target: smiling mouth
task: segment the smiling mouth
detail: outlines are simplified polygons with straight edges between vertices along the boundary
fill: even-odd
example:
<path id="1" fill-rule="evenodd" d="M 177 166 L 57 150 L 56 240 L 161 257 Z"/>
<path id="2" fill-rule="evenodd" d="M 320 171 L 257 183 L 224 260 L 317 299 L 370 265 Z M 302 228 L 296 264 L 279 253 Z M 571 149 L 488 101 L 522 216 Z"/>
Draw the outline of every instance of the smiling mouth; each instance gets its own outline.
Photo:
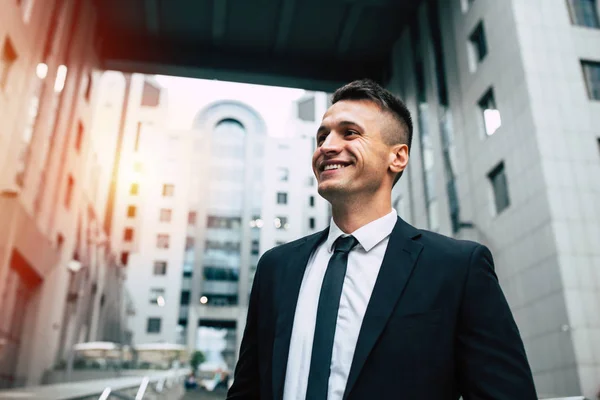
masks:
<path id="1" fill-rule="evenodd" d="M 347 167 L 347 165 L 337 164 L 329 164 L 331 165 L 326 165 L 323 169 L 323 171 L 327 171 L 334 170 L 342 169 L 346 167 Z"/>

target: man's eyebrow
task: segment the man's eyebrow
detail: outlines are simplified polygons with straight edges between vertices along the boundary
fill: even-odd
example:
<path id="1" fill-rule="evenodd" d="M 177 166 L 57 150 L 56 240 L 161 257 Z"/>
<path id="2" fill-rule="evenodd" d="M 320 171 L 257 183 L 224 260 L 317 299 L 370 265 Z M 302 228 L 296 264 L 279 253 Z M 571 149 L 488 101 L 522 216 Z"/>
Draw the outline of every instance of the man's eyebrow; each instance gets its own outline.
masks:
<path id="1" fill-rule="evenodd" d="M 353 121 L 345 120 L 338 122 L 337 125 L 343 127 L 348 126 L 356 126 L 360 128 L 361 129 L 363 129 L 361 125 Z M 329 130 L 329 128 L 323 125 L 322 125 L 318 128 L 317 133 L 318 136 L 321 133 Z"/>
<path id="2" fill-rule="evenodd" d="M 356 126 L 362 129 L 362 126 L 354 121 L 345 120 L 338 123 L 340 124 L 337 125 L 343 126 L 347 126 L 349 125 Z"/>

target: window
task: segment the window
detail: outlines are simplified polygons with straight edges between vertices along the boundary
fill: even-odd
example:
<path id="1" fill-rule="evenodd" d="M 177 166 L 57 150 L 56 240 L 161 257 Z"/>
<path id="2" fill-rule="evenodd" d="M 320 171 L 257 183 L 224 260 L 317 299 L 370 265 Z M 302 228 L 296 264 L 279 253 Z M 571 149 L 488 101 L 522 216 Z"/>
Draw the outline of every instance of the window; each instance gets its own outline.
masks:
<path id="1" fill-rule="evenodd" d="M 461 0 L 461 6 L 463 13 L 466 13 L 471 7 L 474 2 L 474 0 Z"/>
<path id="2" fill-rule="evenodd" d="M 582 61 L 582 66 L 586 83 L 589 98 L 593 100 L 600 100 L 600 62 Z"/>
<path id="3" fill-rule="evenodd" d="M 164 208 L 160 210 L 160 216 L 159 218 L 160 222 L 171 222 L 172 216 L 172 211 L 173 210 Z"/>
<path id="4" fill-rule="evenodd" d="M 229 252 L 238 253 L 240 250 L 240 242 L 229 241 L 225 241 L 207 240 L 205 243 L 205 250 L 218 250 L 224 252 Z"/>
<path id="5" fill-rule="evenodd" d="M 65 206 L 67 209 L 70 208 L 71 203 L 73 194 L 74 186 L 74 180 L 73 178 L 70 174 L 67 179 L 67 186 L 65 196 Z"/>
<path id="6" fill-rule="evenodd" d="M 289 170 L 286 168 L 281 167 L 277 169 L 278 180 L 283 182 L 284 181 L 288 181 L 289 175 Z"/>
<path id="7" fill-rule="evenodd" d="M 24 22 L 28 23 L 30 19 L 33 6 L 34 0 L 17 0 L 17 4 L 21 7 L 21 10 Z"/>
<path id="8" fill-rule="evenodd" d="M 142 122 L 138 122 L 137 125 L 135 141 L 134 146 L 134 151 L 138 151 L 139 149 L 139 143 L 142 127 Z"/>
<path id="9" fill-rule="evenodd" d="M 289 227 L 289 225 L 287 217 L 279 216 L 274 219 L 274 224 L 277 229 L 288 229 Z"/>
<path id="10" fill-rule="evenodd" d="M 316 226 L 315 219 L 314 217 L 310 217 L 309 220 L 309 229 L 315 229 L 315 224 Z"/>
<path id="11" fill-rule="evenodd" d="M 60 251 L 62 250 L 62 247 L 64 243 L 64 236 L 60 233 L 58 233 L 57 236 L 56 247 L 57 245 L 57 250 Z"/>
<path id="12" fill-rule="evenodd" d="M 207 216 L 207 228 L 216 228 L 238 230 L 241 226 L 241 217 L 227 217 L 211 216 Z"/>
<path id="13" fill-rule="evenodd" d="M 88 71 L 86 78 L 84 97 L 87 102 L 89 102 L 91 98 L 91 93 L 93 85 L 93 78 L 92 74 Z"/>
<path id="14" fill-rule="evenodd" d="M 149 82 L 145 80 L 142 93 L 141 104 L 142 106 L 151 107 L 157 107 L 160 103 L 160 89 Z"/>
<path id="15" fill-rule="evenodd" d="M 316 98 L 312 97 L 298 102 L 298 118 L 302 120 L 311 122 L 315 121 L 315 99 Z"/>
<path id="16" fill-rule="evenodd" d="M 81 149 L 82 144 L 84 135 L 84 129 L 83 125 L 80 120 L 77 125 L 77 134 L 75 144 L 75 149 L 79 152 Z"/>
<path id="17" fill-rule="evenodd" d="M 277 193 L 277 204 L 287 204 L 287 193 L 282 192 L 278 192 L 280 193 Z"/>
<path id="18" fill-rule="evenodd" d="M 158 234 L 157 237 L 157 248 L 162 249 L 168 249 L 169 247 L 169 240 L 170 238 L 168 234 Z"/>
<path id="19" fill-rule="evenodd" d="M 203 270 L 203 275 L 205 280 L 211 280 L 236 282 L 239 281 L 239 271 L 236 269 L 224 268 L 218 267 L 206 266 Z"/>
<path id="20" fill-rule="evenodd" d="M 127 217 L 132 218 L 136 216 L 136 206 L 132 205 L 129 205 L 127 211 Z"/>
<path id="21" fill-rule="evenodd" d="M 181 294 L 180 301 L 180 305 L 189 305 L 191 296 L 190 295 L 190 291 L 182 291 Z"/>
<path id="22" fill-rule="evenodd" d="M 193 250 L 194 248 L 195 242 L 195 238 L 190 236 L 188 236 L 187 238 L 186 236 L 185 249 L 186 251 Z"/>
<path id="23" fill-rule="evenodd" d="M 150 297 L 149 295 L 150 304 L 156 304 L 160 305 L 161 300 L 161 298 L 163 303 L 164 301 L 165 289 L 163 288 L 151 288 L 150 291 Z"/>
<path id="24" fill-rule="evenodd" d="M 167 262 L 165 261 L 154 261 L 153 270 L 153 274 L 156 275 L 166 275 L 167 267 Z"/>
<path id="25" fill-rule="evenodd" d="M 17 57 L 16 51 L 10 39 L 11 38 L 6 37 L 3 43 L 1 56 L 0 61 L 0 90 L 5 90 L 7 86 L 8 80 L 9 75 L 12 67 L 16 61 Z"/>
<path id="26" fill-rule="evenodd" d="M 188 214 L 188 225 L 194 226 L 196 225 L 197 213 L 194 211 L 190 211 Z"/>
<path id="27" fill-rule="evenodd" d="M 162 193 L 164 197 L 172 197 L 174 194 L 174 185 L 170 184 L 164 184 L 163 187 Z"/>
<path id="28" fill-rule="evenodd" d="M 137 183 L 133 183 L 130 188 L 130 194 L 133 195 L 137 195 L 139 191 L 139 185 Z"/>
<path id="29" fill-rule="evenodd" d="M 154 318 L 152 317 L 147 319 L 147 333 L 160 333 L 161 329 L 161 318 Z"/>
<path id="30" fill-rule="evenodd" d="M 600 28 L 600 23 L 598 13 L 598 5 L 596 0 L 568 0 L 570 16 L 573 24 L 591 28 Z"/>
<path id="31" fill-rule="evenodd" d="M 65 86 L 66 81 L 68 72 L 68 67 L 64 65 L 59 65 L 58 69 L 57 67 L 57 71 L 56 78 L 54 84 L 54 89 L 55 93 L 61 93 Z"/>
<path id="32" fill-rule="evenodd" d="M 251 249 L 251 254 L 254 255 L 258 255 L 259 253 L 259 240 L 252 240 Z"/>
<path id="33" fill-rule="evenodd" d="M 125 228 L 124 233 L 124 241 L 129 242 L 133 240 L 134 232 L 133 228 Z"/>
<path id="34" fill-rule="evenodd" d="M 315 197 L 311 195 L 310 197 L 309 195 L 309 205 L 310 207 L 314 207 L 315 205 Z"/>
<path id="35" fill-rule="evenodd" d="M 120 257 L 121 263 L 123 266 L 127 266 L 128 264 L 129 252 L 122 252 Z"/>
<path id="36" fill-rule="evenodd" d="M 504 210 L 510 205 L 510 201 L 509 197 L 507 181 L 503 162 L 502 162 L 497 166 L 488 174 L 492 187 L 495 205 L 496 214 L 500 214 Z"/>
<path id="37" fill-rule="evenodd" d="M 479 22 L 469 37 L 469 48 L 470 66 L 472 73 L 477 69 L 477 64 L 481 63 L 487 54 L 487 46 L 483 24 L 483 22 Z"/>
<path id="38" fill-rule="evenodd" d="M 485 132 L 487 136 L 493 135 L 501 125 L 501 116 L 499 111 L 496 106 L 493 89 L 491 87 L 481 98 L 478 103 L 480 109 L 482 114 Z"/>

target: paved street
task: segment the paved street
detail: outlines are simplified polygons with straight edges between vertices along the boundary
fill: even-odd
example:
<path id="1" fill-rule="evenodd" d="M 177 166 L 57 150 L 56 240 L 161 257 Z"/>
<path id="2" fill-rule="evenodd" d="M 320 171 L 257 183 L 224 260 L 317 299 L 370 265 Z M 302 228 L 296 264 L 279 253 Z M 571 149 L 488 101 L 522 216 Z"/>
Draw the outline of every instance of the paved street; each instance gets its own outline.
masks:
<path id="1" fill-rule="evenodd" d="M 224 400 L 226 397 L 226 391 L 223 389 L 218 389 L 213 392 L 209 392 L 205 390 L 191 390 L 186 393 L 182 400 Z"/>

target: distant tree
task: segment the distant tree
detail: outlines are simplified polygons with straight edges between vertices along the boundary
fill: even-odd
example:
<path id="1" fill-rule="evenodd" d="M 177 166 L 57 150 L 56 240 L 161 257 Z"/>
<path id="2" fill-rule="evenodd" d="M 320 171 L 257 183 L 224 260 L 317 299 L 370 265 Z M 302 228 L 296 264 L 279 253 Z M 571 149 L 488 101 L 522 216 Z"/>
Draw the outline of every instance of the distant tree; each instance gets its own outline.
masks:
<path id="1" fill-rule="evenodd" d="M 198 368 L 205 360 L 205 356 L 203 352 L 201 351 L 195 351 L 192 355 L 190 361 L 190 365 L 192 369 L 194 376 Z"/>

